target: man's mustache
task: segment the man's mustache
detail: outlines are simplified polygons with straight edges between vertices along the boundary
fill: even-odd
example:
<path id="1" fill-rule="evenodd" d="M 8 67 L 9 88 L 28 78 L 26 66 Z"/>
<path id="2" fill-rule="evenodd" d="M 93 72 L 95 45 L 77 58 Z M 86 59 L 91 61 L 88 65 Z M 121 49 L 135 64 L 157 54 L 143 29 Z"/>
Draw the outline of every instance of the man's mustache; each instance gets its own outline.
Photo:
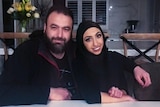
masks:
<path id="1" fill-rule="evenodd" d="M 63 38 L 56 37 L 58 38 L 52 37 L 51 40 L 55 40 L 64 41 L 66 40 Z"/>

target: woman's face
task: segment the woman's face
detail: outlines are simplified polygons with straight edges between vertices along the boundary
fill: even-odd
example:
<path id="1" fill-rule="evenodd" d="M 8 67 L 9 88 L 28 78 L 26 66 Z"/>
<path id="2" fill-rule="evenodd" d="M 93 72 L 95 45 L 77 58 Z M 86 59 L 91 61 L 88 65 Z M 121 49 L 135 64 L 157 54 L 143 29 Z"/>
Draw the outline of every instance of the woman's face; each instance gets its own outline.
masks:
<path id="1" fill-rule="evenodd" d="M 99 29 L 95 27 L 90 27 L 92 28 L 87 29 L 84 34 L 83 37 L 83 41 L 84 45 L 88 51 L 96 55 L 99 55 L 101 52 L 104 45 L 104 42 L 102 33 Z"/>

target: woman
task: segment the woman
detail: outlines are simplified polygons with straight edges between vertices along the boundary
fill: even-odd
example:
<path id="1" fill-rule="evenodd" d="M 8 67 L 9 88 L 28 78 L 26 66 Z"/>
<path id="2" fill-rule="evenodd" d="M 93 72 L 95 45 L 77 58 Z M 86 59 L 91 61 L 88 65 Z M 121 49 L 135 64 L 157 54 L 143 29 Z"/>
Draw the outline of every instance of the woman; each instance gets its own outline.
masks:
<path id="1" fill-rule="evenodd" d="M 108 103 L 115 102 L 130 101 L 134 101 L 136 100 L 128 95 L 127 94 L 127 85 L 124 74 L 123 73 L 124 70 L 128 71 L 141 70 L 141 68 L 137 66 L 134 62 L 122 55 L 116 52 L 109 52 L 105 45 L 105 37 L 100 27 L 97 23 L 90 21 L 85 21 L 80 24 L 78 28 L 76 38 L 77 46 L 77 50 L 76 55 L 77 57 L 74 63 L 74 67 L 75 77 L 77 81 L 78 88 L 83 99 L 84 99 L 89 103 Z"/>

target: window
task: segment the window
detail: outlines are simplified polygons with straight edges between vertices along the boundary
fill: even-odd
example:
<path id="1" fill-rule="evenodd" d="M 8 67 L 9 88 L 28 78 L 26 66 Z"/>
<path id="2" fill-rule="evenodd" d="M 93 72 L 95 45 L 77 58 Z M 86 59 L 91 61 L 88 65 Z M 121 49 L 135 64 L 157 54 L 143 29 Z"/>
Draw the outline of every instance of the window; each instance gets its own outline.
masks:
<path id="1" fill-rule="evenodd" d="M 82 21 L 85 20 L 91 20 L 92 18 L 92 1 L 82 1 Z"/>
<path id="2" fill-rule="evenodd" d="M 78 24 L 78 7 L 77 9 L 78 5 L 78 2 L 76 1 L 71 1 L 69 3 L 68 1 L 68 6 L 70 9 L 70 11 L 71 9 L 74 17 L 74 24 Z"/>
<path id="3" fill-rule="evenodd" d="M 106 25 L 106 12 L 107 8 L 106 10 L 106 5 L 103 4 L 106 4 L 106 1 L 96 1 L 96 22 L 97 22 L 102 25 Z"/>
<path id="4" fill-rule="evenodd" d="M 72 10 L 74 17 L 74 28 L 77 29 L 78 24 L 84 20 L 91 20 L 96 22 L 99 23 L 102 28 L 103 29 L 107 29 L 108 27 L 107 23 L 108 19 L 107 10 L 107 5 L 109 0 L 66 0 L 66 6 Z"/>

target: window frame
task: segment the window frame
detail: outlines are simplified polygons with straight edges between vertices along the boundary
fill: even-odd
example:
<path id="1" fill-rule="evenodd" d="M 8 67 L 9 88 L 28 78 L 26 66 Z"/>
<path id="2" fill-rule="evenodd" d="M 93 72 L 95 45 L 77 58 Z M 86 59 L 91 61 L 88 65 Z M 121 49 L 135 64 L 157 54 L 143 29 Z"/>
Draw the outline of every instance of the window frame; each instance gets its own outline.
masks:
<path id="1" fill-rule="evenodd" d="M 82 2 L 85 1 L 92 1 L 92 21 L 96 21 L 96 1 L 99 1 L 97 2 L 102 1 L 106 1 L 106 14 L 105 12 L 106 16 L 105 15 L 106 19 L 106 23 L 105 21 L 106 24 L 105 25 L 101 25 L 100 23 L 100 25 L 103 30 L 103 31 L 107 31 L 108 27 L 108 22 L 109 18 L 108 20 L 109 17 L 108 12 L 109 14 L 108 10 L 109 4 L 109 0 L 66 0 L 66 3 L 65 3 L 68 8 L 68 2 L 72 1 L 76 1 L 77 3 L 77 14 L 78 12 L 77 16 L 78 20 L 77 18 L 77 24 L 74 24 L 74 30 L 76 30 L 80 22 L 82 22 Z"/>

